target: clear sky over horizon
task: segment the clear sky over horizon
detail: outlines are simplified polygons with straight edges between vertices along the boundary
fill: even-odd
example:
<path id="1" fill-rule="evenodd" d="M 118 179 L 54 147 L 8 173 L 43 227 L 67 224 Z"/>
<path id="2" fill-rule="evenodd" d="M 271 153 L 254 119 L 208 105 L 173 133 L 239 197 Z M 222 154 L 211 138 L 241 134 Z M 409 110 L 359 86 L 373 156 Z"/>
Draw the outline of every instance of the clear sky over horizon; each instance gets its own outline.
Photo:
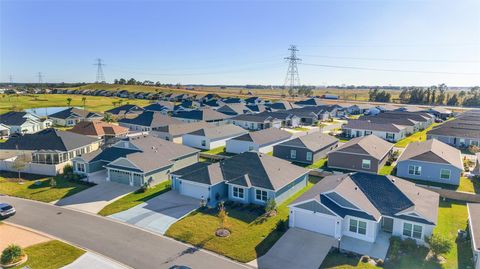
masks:
<path id="1" fill-rule="evenodd" d="M 42 72 L 46 82 L 94 82 L 96 77 L 95 58 L 101 58 L 105 61 L 104 71 L 107 82 L 111 82 L 116 78 L 159 81 L 163 83 L 244 85 L 248 84 L 283 85 L 288 65 L 283 58 L 287 56 L 290 43 L 297 45 L 302 62 L 299 66 L 300 82 L 307 85 L 411 85 L 426 86 L 445 83 L 449 86 L 480 86 L 480 1 L 308 1 L 70 1 L 46 1 L 0 0 L 0 81 L 8 82 L 11 75 L 14 82 L 38 82 L 37 73 Z"/>

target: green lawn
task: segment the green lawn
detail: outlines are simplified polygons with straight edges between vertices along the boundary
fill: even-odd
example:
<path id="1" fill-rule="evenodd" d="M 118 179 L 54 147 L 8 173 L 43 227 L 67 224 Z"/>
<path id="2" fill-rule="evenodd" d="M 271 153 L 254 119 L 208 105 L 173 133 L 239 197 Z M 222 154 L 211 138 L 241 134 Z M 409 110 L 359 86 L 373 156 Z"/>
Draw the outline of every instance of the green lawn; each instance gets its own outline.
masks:
<path id="1" fill-rule="evenodd" d="M 172 225 L 166 233 L 166 235 L 181 241 L 210 250 L 233 259 L 243 262 L 248 262 L 266 253 L 275 242 L 283 235 L 284 231 L 275 230 L 277 223 L 281 221 L 288 221 L 288 215 L 289 211 L 287 205 L 313 186 L 313 183 L 309 183 L 306 187 L 278 206 L 277 215 L 266 219 L 259 215 L 248 210 L 248 207 L 236 208 L 235 209 L 229 208 L 227 210 L 229 216 L 228 221 L 228 228 L 231 232 L 230 236 L 225 238 L 221 238 L 214 235 L 218 225 L 218 219 L 216 216 L 216 210 L 211 210 L 204 212 L 198 210 Z"/>
<path id="2" fill-rule="evenodd" d="M 210 150 L 203 151 L 202 153 L 210 154 L 215 155 L 220 154 L 225 152 L 225 146 L 220 146 L 222 147 L 218 147 Z"/>
<path id="3" fill-rule="evenodd" d="M 0 175 L 0 194 L 3 194 L 18 197 L 34 200 L 45 202 L 52 202 L 79 192 L 84 190 L 90 187 L 90 185 L 74 182 L 61 178 L 57 178 L 57 186 L 54 188 L 50 187 L 49 178 L 27 175 L 27 179 L 21 180 L 22 184 L 17 182 L 16 173 L 8 173 L 2 172 Z M 38 185 L 34 185 L 35 181 L 42 182 Z"/>
<path id="4" fill-rule="evenodd" d="M 417 142 L 426 141 L 426 133 L 434 127 L 440 125 L 440 123 L 433 123 L 433 124 L 424 130 L 422 131 L 417 132 L 395 143 L 394 147 L 399 147 L 404 148 L 409 144 L 413 142 Z"/>
<path id="5" fill-rule="evenodd" d="M 475 179 L 471 180 L 470 179 L 465 177 L 461 177 L 460 180 L 460 184 L 458 188 L 457 187 L 457 191 L 470 192 L 480 194 L 480 181 L 479 179 Z"/>
<path id="6" fill-rule="evenodd" d="M 446 262 L 441 264 L 431 261 L 424 260 L 427 254 L 426 249 L 422 248 L 415 252 L 404 256 L 395 261 L 390 262 L 386 262 L 384 268 L 389 269 L 408 269 L 412 268 L 425 269 L 458 269 L 472 267 L 471 261 L 472 255 L 471 249 L 469 241 L 462 241 L 456 242 L 457 230 L 466 230 L 468 215 L 465 203 L 450 201 L 441 201 L 439 207 L 438 223 L 433 233 L 439 234 L 449 239 L 452 243 L 452 250 L 444 256 Z M 367 264 L 361 263 L 358 258 L 348 257 L 342 254 L 337 254 L 331 253 L 323 262 L 321 268 L 341 269 L 354 268 L 375 268 Z"/>
<path id="7" fill-rule="evenodd" d="M 146 201 L 166 192 L 171 190 L 170 181 L 165 181 L 150 188 L 146 191 L 142 192 L 138 190 L 127 195 L 117 200 L 103 208 L 98 214 L 104 216 L 106 216 L 121 212 L 138 205 Z"/>
<path id="8" fill-rule="evenodd" d="M 395 166 L 389 165 L 391 166 L 385 165 L 380 169 L 379 174 L 382 175 L 391 175 Z"/>
<path id="9" fill-rule="evenodd" d="M 61 268 L 71 263 L 77 259 L 86 252 L 68 244 L 56 240 L 52 240 L 47 242 L 38 244 L 28 247 L 24 249 L 28 257 L 27 262 L 14 268 L 14 269 L 18 269 L 23 268 L 26 266 L 33 269 L 41 268 L 42 269 L 56 269 Z"/>
<path id="10" fill-rule="evenodd" d="M 54 107 L 58 106 L 60 107 L 67 106 L 67 98 L 72 98 L 71 106 L 83 107 L 82 97 L 86 97 L 86 109 L 89 110 L 99 112 L 103 112 L 114 107 L 112 102 L 122 100 L 123 104 L 129 103 L 143 106 L 149 104 L 148 100 L 129 99 L 125 99 L 113 97 L 95 96 L 72 95 L 56 94 L 36 94 L 34 95 L 19 95 L 18 97 L 14 95 L 0 95 L 0 113 L 4 113 L 13 110 L 21 110 L 30 108 L 49 107 Z"/>
<path id="11" fill-rule="evenodd" d="M 325 167 L 327 163 L 328 158 L 324 158 L 322 159 L 321 159 L 310 165 L 306 166 L 307 169 L 321 169 Z"/>
<path id="12" fill-rule="evenodd" d="M 296 127 L 294 128 L 293 129 L 293 130 L 300 131 L 309 131 L 309 128 L 301 127 Z"/>

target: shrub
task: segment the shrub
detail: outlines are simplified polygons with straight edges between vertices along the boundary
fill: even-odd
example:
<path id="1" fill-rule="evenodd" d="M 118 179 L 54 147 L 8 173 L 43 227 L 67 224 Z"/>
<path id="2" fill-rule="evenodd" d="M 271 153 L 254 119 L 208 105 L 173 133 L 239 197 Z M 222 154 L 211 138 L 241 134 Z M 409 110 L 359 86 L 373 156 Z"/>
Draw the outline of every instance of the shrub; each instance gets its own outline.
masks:
<path id="1" fill-rule="evenodd" d="M 274 211 L 276 208 L 276 201 L 273 199 L 269 199 L 266 204 L 265 207 L 265 211 L 268 213 Z"/>
<path id="2" fill-rule="evenodd" d="M 13 244 L 12 244 L 3 250 L 0 260 L 2 264 L 9 264 L 14 263 L 20 260 L 24 253 L 21 247 L 17 245 Z"/>
<path id="3" fill-rule="evenodd" d="M 407 252 L 411 253 L 415 252 L 418 246 L 417 247 L 417 242 L 413 239 L 409 238 L 402 241 L 402 246 Z"/>
<path id="4" fill-rule="evenodd" d="M 50 187 L 52 188 L 56 188 L 57 184 L 56 178 L 52 177 L 49 182 Z"/>
<path id="5" fill-rule="evenodd" d="M 362 256 L 360 260 L 362 261 L 360 262 L 367 263 L 370 259 L 370 257 L 366 255 L 365 255 L 363 256 Z"/>
<path id="6" fill-rule="evenodd" d="M 436 257 L 440 255 L 448 253 L 451 249 L 452 247 L 452 243 L 447 239 L 439 235 L 435 234 L 433 235 L 425 238 L 425 240 L 429 245 L 429 247 L 432 252 Z"/>
<path id="7" fill-rule="evenodd" d="M 69 164 L 68 164 L 64 166 L 63 169 L 63 173 L 64 175 L 68 175 L 73 174 L 73 166 Z"/>
<path id="8" fill-rule="evenodd" d="M 276 230 L 280 232 L 284 232 L 288 229 L 288 225 L 287 220 L 280 220 L 278 223 L 277 221 Z"/>
<path id="9" fill-rule="evenodd" d="M 390 239 L 390 247 L 389 252 L 390 250 L 390 256 L 389 254 L 390 259 L 395 260 L 399 257 L 399 253 L 401 248 L 401 244 L 402 242 L 400 237 L 396 236 L 392 236 Z"/>
<path id="10" fill-rule="evenodd" d="M 381 259 L 377 259 L 379 260 L 376 260 L 376 265 L 380 267 L 383 267 L 384 263 L 385 262 Z"/>

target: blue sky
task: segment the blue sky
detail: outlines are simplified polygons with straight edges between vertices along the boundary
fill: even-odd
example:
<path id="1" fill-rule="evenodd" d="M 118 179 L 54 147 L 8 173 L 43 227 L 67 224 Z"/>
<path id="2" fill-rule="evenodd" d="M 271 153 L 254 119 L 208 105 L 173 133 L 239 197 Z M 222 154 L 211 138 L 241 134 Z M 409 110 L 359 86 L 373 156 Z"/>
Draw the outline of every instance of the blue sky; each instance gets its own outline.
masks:
<path id="1" fill-rule="evenodd" d="M 480 86 L 480 1 L 319 1 L 315 2 L 291 1 L 44 1 L 0 0 L 1 35 L 0 40 L 0 81 L 8 81 L 11 74 L 15 82 L 37 82 L 36 74 L 42 71 L 47 82 L 90 82 L 95 80 L 96 70 L 94 60 L 100 56 L 106 64 L 104 71 L 107 82 L 120 77 L 157 81 L 164 83 L 241 84 L 283 85 L 288 64 L 283 60 L 290 44 L 296 44 L 299 50 L 298 56 L 304 61 L 299 67 L 301 83 L 309 85 L 339 85 L 344 84 L 367 85 L 430 85 L 442 83 L 452 86 Z M 355 68 L 377 69 L 376 71 Z M 383 69 L 394 71 L 377 71 Z"/>

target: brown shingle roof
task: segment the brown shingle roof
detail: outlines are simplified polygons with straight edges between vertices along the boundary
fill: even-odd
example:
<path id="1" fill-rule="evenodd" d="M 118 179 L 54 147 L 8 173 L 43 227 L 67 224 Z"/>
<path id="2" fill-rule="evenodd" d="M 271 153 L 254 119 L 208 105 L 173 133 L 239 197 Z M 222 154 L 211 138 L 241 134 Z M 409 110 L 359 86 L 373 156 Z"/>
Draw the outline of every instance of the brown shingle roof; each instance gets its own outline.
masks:
<path id="1" fill-rule="evenodd" d="M 129 129 L 128 128 L 112 124 L 100 121 L 83 121 L 78 123 L 71 129 L 68 131 L 89 136 L 96 136 L 113 135 L 117 136 L 118 135 L 127 134 Z"/>

